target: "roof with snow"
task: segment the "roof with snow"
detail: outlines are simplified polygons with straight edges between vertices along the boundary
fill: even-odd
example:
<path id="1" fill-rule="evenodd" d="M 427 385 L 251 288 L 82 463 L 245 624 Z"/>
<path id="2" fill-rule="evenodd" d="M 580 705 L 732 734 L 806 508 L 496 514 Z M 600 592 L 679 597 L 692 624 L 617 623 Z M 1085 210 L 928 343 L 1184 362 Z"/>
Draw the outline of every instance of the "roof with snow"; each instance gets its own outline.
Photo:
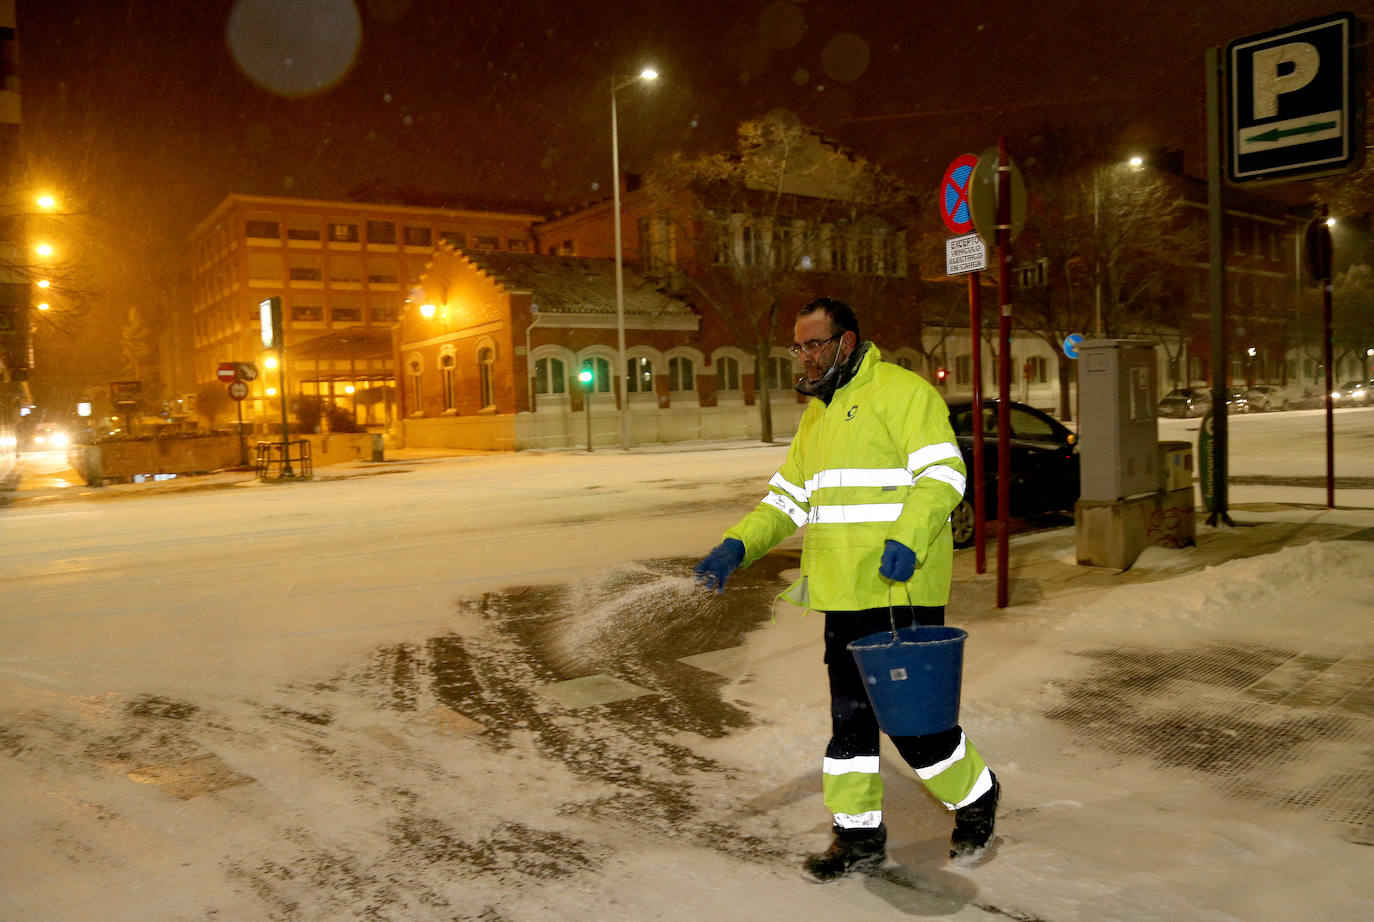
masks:
<path id="1" fill-rule="evenodd" d="M 599 313 L 614 312 L 616 308 L 614 260 L 462 249 L 460 254 L 509 291 L 529 292 L 541 312 L 579 313 Z M 693 316 L 693 311 L 683 300 L 663 292 L 653 283 L 627 268 L 623 272 L 624 310 L 626 314 L 654 316 L 676 315 Z"/>

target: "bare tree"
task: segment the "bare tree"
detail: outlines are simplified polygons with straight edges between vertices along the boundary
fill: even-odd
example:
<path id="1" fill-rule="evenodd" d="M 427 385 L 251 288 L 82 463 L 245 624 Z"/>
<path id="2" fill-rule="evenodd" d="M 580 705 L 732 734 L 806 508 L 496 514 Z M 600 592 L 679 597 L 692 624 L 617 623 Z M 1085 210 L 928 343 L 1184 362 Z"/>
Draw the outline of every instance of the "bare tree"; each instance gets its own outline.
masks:
<path id="1" fill-rule="evenodd" d="M 1369 380 L 1367 350 L 1374 348 L 1374 271 L 1368 264 L 1359 263 L 1333 278 L 1333 346 L 1337 351 L 1335 358 L 1337 364 L 1344 356 L 1353 355 L 1364 371 L 1360 378 Z"/>
<path id="2" fill-rule="evenodd" d="M 648 178 L 645 189 L 662 210 L 658 219 L 673 223 L 676 259 L 657 259 L 652 246 L 640 255 L 647 276 L 671 274 L 671 283 L 721 319 L 734 339 L 752 352 L 756 362 L 762 441 L 773 441 L 772 415 L 766 373 L 772 348 L 783 334 L 778 324 L 786 305 L 818 290 L 823 281 L 826 293 L 847 299 L 861 310 L 895 309 L 913 316 L 919 313 L 912 294 L 892 298 L 893 284 L 906 269 L 906 229 L 911 208 L 911 198 L 900 185 L 871 163 L 831 144 L 793 119 L 772 115 L 740 125 L 736 151 L 692 157 L 676 154 L 662 161 Z"/>

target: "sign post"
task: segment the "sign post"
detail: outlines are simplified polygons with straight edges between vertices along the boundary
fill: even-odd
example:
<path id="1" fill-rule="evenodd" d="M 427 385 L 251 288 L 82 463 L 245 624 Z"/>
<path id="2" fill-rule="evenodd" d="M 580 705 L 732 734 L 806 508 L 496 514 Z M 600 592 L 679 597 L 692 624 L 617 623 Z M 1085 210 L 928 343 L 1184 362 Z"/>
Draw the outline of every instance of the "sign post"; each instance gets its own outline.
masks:
<path id="1" fill-rule="evenodd" d="M 275 349 L 277 354 L 279 377 L 279 394 L 281 405 L 282 430 L 281 437 L 282 463 L 281 478 L 294 477 L 290 456 L 289 426 L 287 408 L 287 389 L 285 381 L 285 369 L 282 308 L 281 297 L 273 296 L 260 302 L 260 322 L 262 342 L 265 349 Z"/>
<path id="2" fill-rule="evenodd" d="M 980 271 L 986 269 L 987 253 L 981 237 L 974 231 L 970 195 L 973 175 L 978 163 L 977 155 L 963 154 L 952 160 L 942 179 L 939 195 L 942 221 L 955 236 L 946 240 L 947 275 L 967 273 L 972 364 L 973 442 L 974 521 L 975 571 L 982 575 L 986 570 L 985 480 L 985 454 L 982 398 Z"/>
<path id="3" fill-rule="evenodd" d="M 244 381 L 236 379 L 228 385 L 228 395 L 235 401 L 237 413 L 237 432 L 240 450 L 240 467 L 246 467 L 248 463 L 246 441 L 244 430 L 242 403 L 243 399 L 247 397 L 249 389 Z"/>

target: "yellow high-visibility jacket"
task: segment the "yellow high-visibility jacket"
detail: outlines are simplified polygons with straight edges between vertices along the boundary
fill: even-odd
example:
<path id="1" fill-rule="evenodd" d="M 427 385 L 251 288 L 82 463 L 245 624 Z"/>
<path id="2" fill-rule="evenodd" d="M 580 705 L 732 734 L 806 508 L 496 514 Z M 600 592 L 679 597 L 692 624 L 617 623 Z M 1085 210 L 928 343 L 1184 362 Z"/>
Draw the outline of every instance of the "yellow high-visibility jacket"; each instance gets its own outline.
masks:
<path id="1" fill-rule="evenodd" d="M 744 542 L 746 567 L 806 524 L 800 580 L 782 594 L 789 602 L 820 611 L 845 611 L 885 607 L 889 604 L 946 605 L 951 581 L 953 548 L 949 516 L 964 494 L 966 472 L 942 396 L 917 374 L 881 360 L 878 348 L 870 344 L 854 377 L 835 392 L 829 404 L 813 398 L 803 415 L 784 464 L 769 483 L 769 491 L 756 508 L 724 534 Z M 915 551 L 918 567 L 908 584 L 894 584 L 878 573 L 884 544 L 890 538 Z"/>

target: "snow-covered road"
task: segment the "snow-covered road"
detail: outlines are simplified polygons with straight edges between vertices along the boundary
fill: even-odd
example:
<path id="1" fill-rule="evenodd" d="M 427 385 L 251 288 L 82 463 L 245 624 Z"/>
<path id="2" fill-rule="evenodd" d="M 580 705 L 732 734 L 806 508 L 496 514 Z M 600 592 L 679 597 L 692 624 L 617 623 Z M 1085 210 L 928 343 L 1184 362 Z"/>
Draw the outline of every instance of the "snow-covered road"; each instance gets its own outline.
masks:
<path id="1" fill-rule="evenodd" d="M 0 919 L 365 919 L 580 920 L 933 917 L 1074 920 L 1374 918 L 1374 683 L 1374 542 L 1345 539 L 1374 524 L 1374 490 L 1337 491 L 1337 511 L 1316 510 L 1324 491 L 1314 486 L 1236 485 L 1231 494 L 1240 528 L 1203 532 L 1196 550 L 1152 550 L 1126 575 L 1074 567 L 1072 529 L 1029 534 L 1013 542 L 1013 609 L 992 610 L 990 584 L 961 553 L 950 620 L 970 630 L 963 720 L 1006 784 L 998 852 L 983 868 L 955 873 L 942 866 L 949 819 L 887 760 L 895 871 L 817 888 L 794 872 L 798 855 L 826 841 L 816 773 L 827 723 L 817 619 L 769 601 L 795 562 L 788 545 L 740 578 L 722 600 L 694 592 L 685 570 L 760 493 L 784 449 L 744 446 L 711 452 L 561 453 L 388 462 L 344 479 L 87 501 L 19 504 L 0 511 L 0 786 Z M 1323 473 L 1320 411 L 1236 418 L 1231 470 L 1241 476 L 1293 478 Z M 1337 476 L 1374 477 L 1374 409 L 1339 411 Z M 1160 438 L 1188 438 L 1197 421 L 1164 421 Z"/>

